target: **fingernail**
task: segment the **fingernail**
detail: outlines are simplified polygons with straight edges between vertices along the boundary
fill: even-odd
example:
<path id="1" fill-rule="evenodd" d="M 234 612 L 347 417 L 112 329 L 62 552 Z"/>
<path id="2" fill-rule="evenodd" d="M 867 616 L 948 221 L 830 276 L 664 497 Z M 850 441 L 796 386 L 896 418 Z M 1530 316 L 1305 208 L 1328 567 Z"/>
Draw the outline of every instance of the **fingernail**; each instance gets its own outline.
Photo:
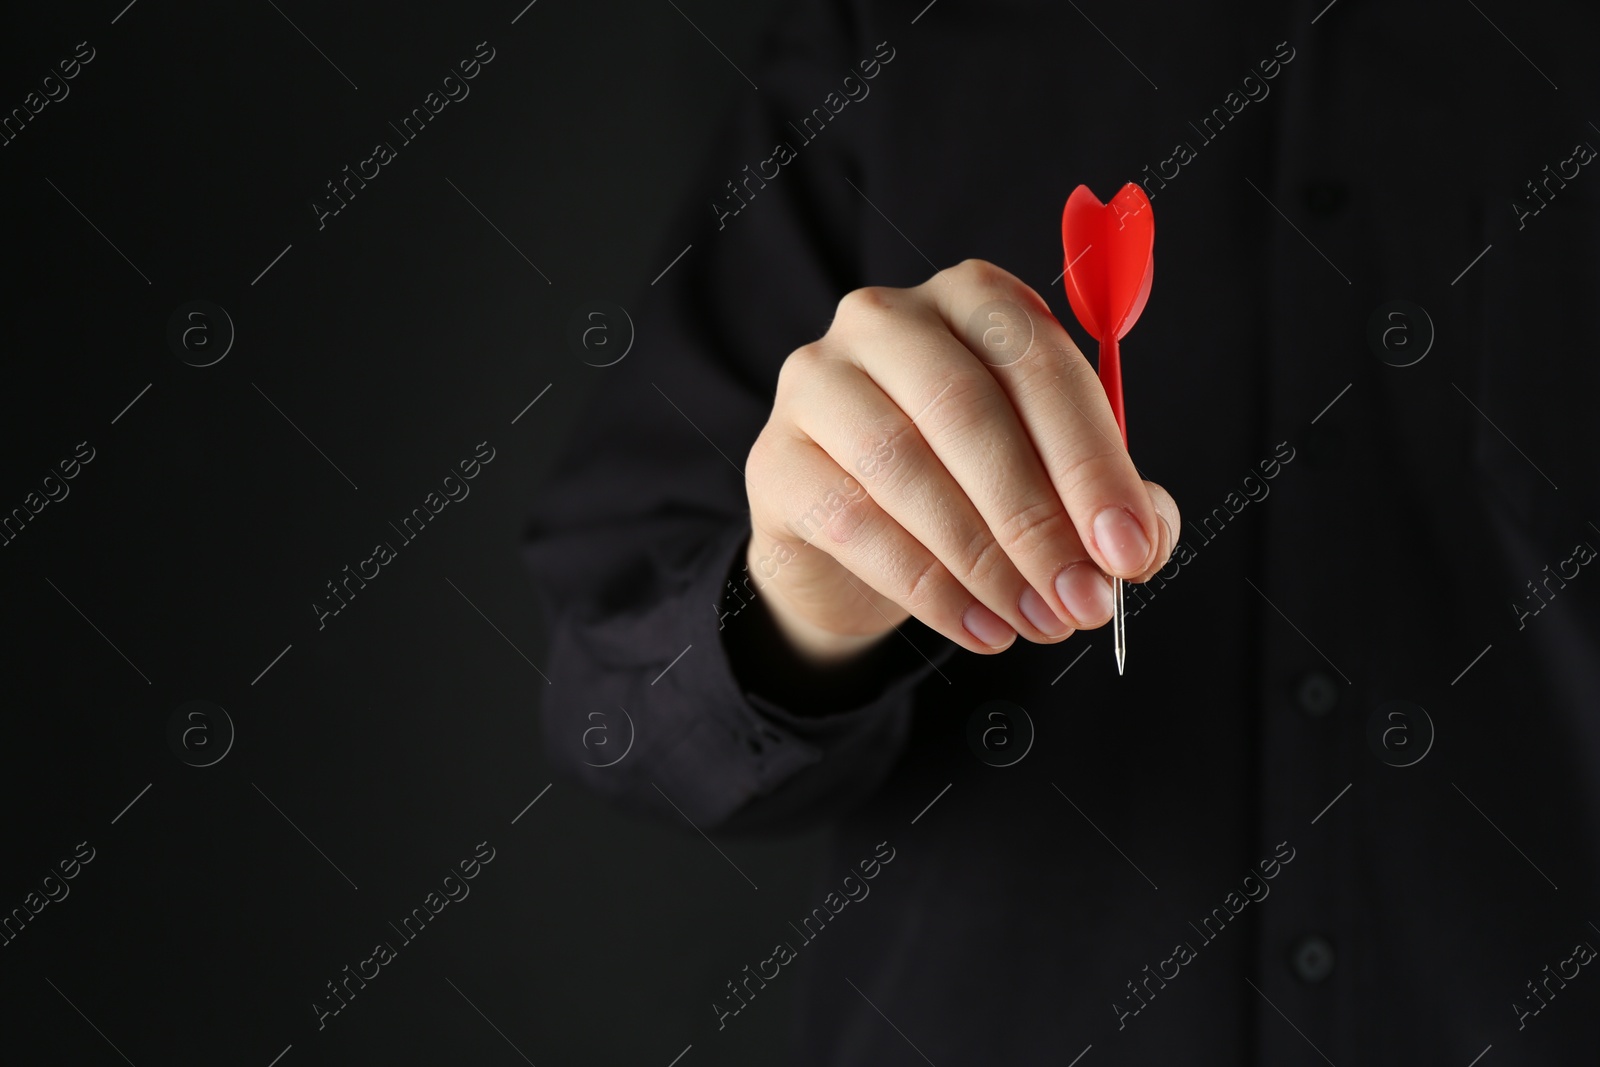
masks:
<path id="1" fill-rule="evenodd" d="M 1006 647 L 1016 636 L 1015 631 L 1002 619 L 980 602 L 974 602 L 966 611 L 962 618 L 963 625 L 967 632 L 983 644 L 996 649 Z"/>
<path id="2" fill-rule="evenodd" d="M 1056 578 L 1056 590 L 1068 610 L 1081 627 L 1092 628 L 1104 624 L 1111 617 L 1113 610 L 1112 592 L 1108 580 L 1096 566 L 1087 562 L 1079 562 L 1066 567 Z"/>
<path id="3" fill-rule="evenodd" d="M 1048 637 L 1057 637 L 1063 635 L 1070 629 L 1069 625 L 1061 621 L 1042 596 L 1029 585 L 1024 590 L 1019 600 L 1019 610 L 1036 628 Z"/>
<path id="4" fill-rule="evenodd" d="M 1146 536 L 1130 512 L 1120 507 L 1108 507 L 1101 510 L 1094 519 L 1093 530 L 1097 546 L 1114 570 L 1129 573 L 1136 573 L 1141 570 L 1150 554 L 1150 546 Z"/>

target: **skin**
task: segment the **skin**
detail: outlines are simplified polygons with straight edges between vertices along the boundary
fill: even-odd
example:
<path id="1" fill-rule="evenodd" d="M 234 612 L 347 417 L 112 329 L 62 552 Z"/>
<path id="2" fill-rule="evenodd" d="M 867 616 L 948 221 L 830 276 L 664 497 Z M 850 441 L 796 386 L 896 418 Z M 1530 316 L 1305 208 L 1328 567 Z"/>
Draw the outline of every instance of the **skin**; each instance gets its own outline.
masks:
<path id="1" fill-rule="evenodd" d="M 969 651 L 994 655 L 1021 638 L 1048 645 L 1111 620 L 1110 575 L 1143 582 L 1166 564 L 1181 528 L 1177 505 L 1163 487 L 1141 479 L 1125 449 L 1095 370 L 1033 289 L 994 264 L 971 258 L 912 288 L 866 287 L 845 295 L 826 334 L 789 355 L 780 372 L 773 410 L 746 459 L 747 491 L 752 527 L 746 561 L 768 611 L 799 661 L 821 667 L 849 663 L 911 615 Z M 1000 318 L 975 313 L 994 300 L 1008 304 Z"/>

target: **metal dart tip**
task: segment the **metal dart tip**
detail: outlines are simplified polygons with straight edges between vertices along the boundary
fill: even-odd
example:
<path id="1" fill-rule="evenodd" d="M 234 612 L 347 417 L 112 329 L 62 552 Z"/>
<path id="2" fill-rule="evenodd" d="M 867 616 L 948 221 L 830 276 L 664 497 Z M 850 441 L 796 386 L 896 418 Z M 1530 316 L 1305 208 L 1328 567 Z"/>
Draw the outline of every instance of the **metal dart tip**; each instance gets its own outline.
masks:
<path id="1" fill-rule="evenodd" d="M 1119 676 L 1123 676 L 1127 648 L 1125 620 L 1124 581 L 1120 578 L 1113 579 L 1114 609 L 1113 625 L 1115 653 Z"/>

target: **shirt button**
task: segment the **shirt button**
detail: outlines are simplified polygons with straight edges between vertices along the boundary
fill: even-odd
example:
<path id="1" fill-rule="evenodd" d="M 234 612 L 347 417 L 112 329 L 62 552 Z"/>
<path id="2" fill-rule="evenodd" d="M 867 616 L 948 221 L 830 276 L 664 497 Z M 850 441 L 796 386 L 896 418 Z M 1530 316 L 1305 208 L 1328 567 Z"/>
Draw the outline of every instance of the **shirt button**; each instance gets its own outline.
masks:
<path id="1" fill-rule="evenodd" d="M 1296 686 L 1295 695 L 1296 702 L 1306 714 L 1319 717 L 1326 714 L 1336 706 L 1338 701 L 1338 689 L 1331 677 L 1322 671 L 1312 670 L 1303 675 Z"/>
<path id="2" fill-rule="evenodd" d="M 1294 948 L 1291 960 L 1293 970 L 1299 978 L 1308 983 L 1318 983 L 1327 978 L 1334 966 L 1334 951 L 1329 941 L 1320 935 L 1312 934 L 1301 939 Z"/>
<path id="3" fill-rule="evenodd" d="M 1306 206 L 1311 213 L 1319 217 L 1328 218 L 1340 213 L 1348 200 L 1348 188 L 1344 183 L 1335 181 L 1314 181 L 1307 183 L 1304 191 Z"/>

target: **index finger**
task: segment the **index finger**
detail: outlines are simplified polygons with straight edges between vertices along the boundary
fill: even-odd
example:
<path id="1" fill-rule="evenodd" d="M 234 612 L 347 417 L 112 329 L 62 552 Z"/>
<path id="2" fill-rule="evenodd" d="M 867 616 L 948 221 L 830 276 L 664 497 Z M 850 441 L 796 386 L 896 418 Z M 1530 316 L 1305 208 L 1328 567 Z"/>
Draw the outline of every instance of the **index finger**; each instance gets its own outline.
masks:
<path id="1" fill-rule="evenodd" d="M 968 260 L 936 275 L 922 286 L 948 326 L 983 361 L 1008 397 L 1088 551 L 1106 574 L 1131 579 L 1148 572 L 1161 543 L 1156 507 L 1127 451 L 1109 403 L 1095 371 L 1038 293 L 1004 269 L 981 260 Z"/>

